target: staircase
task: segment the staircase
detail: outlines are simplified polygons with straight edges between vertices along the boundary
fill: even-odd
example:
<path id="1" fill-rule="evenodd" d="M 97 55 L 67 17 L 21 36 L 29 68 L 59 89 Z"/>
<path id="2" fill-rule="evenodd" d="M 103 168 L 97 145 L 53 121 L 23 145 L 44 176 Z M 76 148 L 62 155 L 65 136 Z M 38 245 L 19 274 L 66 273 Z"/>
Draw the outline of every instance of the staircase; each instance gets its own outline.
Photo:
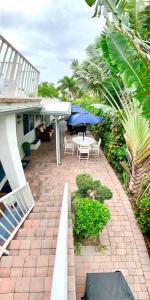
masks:
<path id="1" fill-rule="evenodd" d="M 8 256 L 2 256 L 0 263 L 0 299 L 3 300 L 34 300 L 32 299 L 41 300 L 39 299 L 45 300 L 50 299 L 51 284 L 52 280 L 56 249 L 60 214 L 62 202 L 62 197 L 51 194 L 44 191 L 40 194 L 35 206 L 13 239 L 10 243 L 8 248 L 9 252 Z M 75 300 L 75 278 L 74 257 L 72 233 L 72 227 L 70 223 L 69 233 L 68 266 L 68 300 Z"/>

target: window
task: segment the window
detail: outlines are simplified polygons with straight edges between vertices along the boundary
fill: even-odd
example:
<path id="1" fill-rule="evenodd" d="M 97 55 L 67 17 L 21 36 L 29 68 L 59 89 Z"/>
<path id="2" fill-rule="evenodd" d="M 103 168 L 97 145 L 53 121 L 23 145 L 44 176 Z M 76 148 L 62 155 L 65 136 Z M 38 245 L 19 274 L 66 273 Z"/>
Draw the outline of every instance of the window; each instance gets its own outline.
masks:
<path id="1" fill-rule="evenodd" d="M 28 133 L 29 131 L 29 121 L 28 114 L 23 114 L 23 125 L 24 135 Z"/>
<path id="2" fill-rule="evenodd" d="M 30 131 L 33 129 L 34 129 L 34 115 L 24 114 L 23 115 L 23 127 L 24 135 L 25 135 Z"/>
<path id="3" fill-rule="evenodd" d="M 29 115 L 29 124 L 30 132 L 33 128 L 34 130 L 34 115 Z"/>

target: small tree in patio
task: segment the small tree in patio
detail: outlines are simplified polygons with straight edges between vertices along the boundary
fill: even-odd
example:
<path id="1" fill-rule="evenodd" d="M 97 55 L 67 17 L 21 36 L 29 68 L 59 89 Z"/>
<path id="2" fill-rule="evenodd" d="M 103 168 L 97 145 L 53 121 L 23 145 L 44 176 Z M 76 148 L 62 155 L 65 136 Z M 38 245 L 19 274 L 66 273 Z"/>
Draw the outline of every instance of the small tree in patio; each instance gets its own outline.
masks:
<path id="1" fill-rule="evenodd" d="M 93 179 L 91 175 L 90 174 L 82 173 L 76 176 L 76 182 L 78 189 L 76 192 L 72 193 L 72 199 L 74 199 L 77 197 L 87 197 L 90 199 L 95 199 L 103 203 L 105 199 L 110 199 L 112 198 L 112 194 L 111 190 L 107 187 L 101 184 L 102 183 L 98 180 L 93 181 Z"/>

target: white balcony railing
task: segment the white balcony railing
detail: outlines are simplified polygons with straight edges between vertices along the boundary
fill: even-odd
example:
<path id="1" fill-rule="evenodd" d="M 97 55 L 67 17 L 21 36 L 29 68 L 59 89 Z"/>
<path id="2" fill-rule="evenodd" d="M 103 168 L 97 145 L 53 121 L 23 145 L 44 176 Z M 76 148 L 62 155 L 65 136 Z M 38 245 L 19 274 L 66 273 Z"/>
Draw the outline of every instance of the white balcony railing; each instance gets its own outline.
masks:
<path id="1" fill-rule="evenodd" d="M 51 296 L 50 300 L 67 300 L 67 273 L 68 263 L 67 259 L 68 255 L 68 183 L 66 183 L 64 189 L 63 199 L 61 211 L 59 227 L 57 243 L 55 261 L 53 274 L 52 283 Z"/>
<path id="2" fill-rule="evenodd" d="M 10 242 L 30 212 L 34 206 L 35 205 L 31 191 L 28 182 L 24 185 L 16 189 L 7 195 L 1 198 L 0 199 L 0 257 L 1 257 L 3 253 L 9 254 L 8 250 L 6 250 L 7 247 Z"/>
<path id="3" fill-rule="evenodd" d="M 3 37 L 0 34 L 0 95 L 8 97 L 32 97 L 37 96 L 37 91 L 39 79 L 39 72 L 32 64 Z"/>

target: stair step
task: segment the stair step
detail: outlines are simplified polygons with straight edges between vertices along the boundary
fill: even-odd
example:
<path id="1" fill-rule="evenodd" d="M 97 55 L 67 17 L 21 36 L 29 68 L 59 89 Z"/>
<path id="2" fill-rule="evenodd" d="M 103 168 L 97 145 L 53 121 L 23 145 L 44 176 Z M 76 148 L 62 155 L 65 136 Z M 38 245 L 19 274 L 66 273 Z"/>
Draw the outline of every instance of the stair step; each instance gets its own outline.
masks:
<path id="1" fill-rule="evenodd" d="M 19 237 L 23 238 L 24 236 L 24 240 L 27 236 L 30 240 L 30 237 L 33 241 L 33 237 L 35 239 L 41 239 L 41 237 L 45 237 L 42 239 L 48 238 L 52 238 L 53 236 L 54 240 L 56 236 L 57 238 L 58 232 L 58 226 L 57 228 L 53 226 L 46 227 L 39 226 L 39 228 L 37 228 L 33 226 L 31 228 L 27 226 L 26 226 L 22 228 L 21 228 L 18 232 L 14 238 L 15 239 L 17 239 Z"/>
<path id="2" fill-rule="evenodd" d="M 57 239 L 47 238 L 48 239 L 44 238 L 46 239 L 32 239 L 34 240 L 28 239 L 13 239 L 10 243 L 8 249 L 11 250 L 23 250 L 40 249 L 55 249 L 56 247 Z"/>
<path id="3" fill-rule="evenodd" d="M 49 206 L 49 208 L 46 204 L 45 207 L 41 206 L 43 207 L 39 206 L 35 206 L 32 211 L 33 213 L 44 212 L 49 212 L 53 213 L 58 212 L 60 213 L 61 209 L 60 207 L 55 207 Z"/>
<path id="4" fill-rule="evenodd" d="M 58 219 L 60 216 L 60 212 L 31 212 L 29 216 L 28 215 L 28 219 L 52 219 L 50 218 Z"/>
<path id="5" fill-rule="evenodd" d="M 0 294 L 1 299 L 5 299 L 10 300 L 15 299 L 26 299 L 26 295 L 25 298 L 24 297 L 25 294 L 22 293 L 27 293 L 31 294 L 31 298 L 29 297 L 28 299 L 46 299 L 48 298 L 45 298 L 46 293 L 50 295 L 51 283 L 51 276 L 39 277 L 41 276 L 35 277 L 26 277 L 22 278 L 21 276 L 18 278 L 11 278 L 7 277 L 5 278 L 1 278 L 0 286 L 1 296 Z M 15 293 L 15 297 L 13 298 L 11 293 Z M 19 296 L 21 297 L 16 297 Z M 32 297 L 33 294 L 33 298 Z"/>
<path id="6" fill-rule="evenodd" d="M 31 218 L 29 219 L 30 218 L 26 219 L 24 223 L 23 224 L 23 228 L 25 227 L 29 227 L 31 228 L 33 227 L 37 227 L 41 225 L 39 224 L 44 224 L 45 220 L 45 219 L 49 221 L 48 222 L 46 226 L 48 227 L 52 227 L 59 226 L 59 218 L 55 219 L 57 218 L 48 218 L 50 219 L 45 218 L 46 219 L 41 218 Z"/>

